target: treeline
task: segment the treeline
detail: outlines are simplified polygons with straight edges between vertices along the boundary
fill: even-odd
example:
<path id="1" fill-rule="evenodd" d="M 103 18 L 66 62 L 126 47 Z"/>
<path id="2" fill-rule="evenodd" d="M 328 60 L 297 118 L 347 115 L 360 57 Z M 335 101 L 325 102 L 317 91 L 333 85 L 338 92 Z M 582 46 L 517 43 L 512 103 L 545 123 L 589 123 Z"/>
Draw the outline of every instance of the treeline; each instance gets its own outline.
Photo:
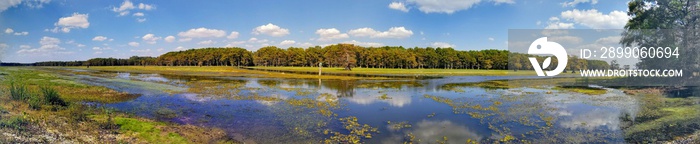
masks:
<path id="1" fill-rule="evenodd" d="M 148 65 L 157 66 L 279 66 L 318 67 L 320 62 L 325 67 L 344 67 L 348 69 L 356 67 L 375 68 L 399 68 L 403 69 L 426 68 L 461 69 L 505 69 L 522 70 L 533 69 L 528 59 L 532 55 L 512 53 L 506 50 L 480 50 L 460 51 L 450 48 L 421 48 L 417 47 L 411 48 L 406 48 L 399 46 L 365 47 L 349 44 L 337 44 L 323 47 L 318 46 L 306 48 L 291 47 L 286 49 L 270 46 L 264 47 L 254 52 L 241 48 L 209 48 L 193 49 L 182 51 L 169 52 L 158 57 L 142 57 L 134 56 L 128 59 L 108 58 L 95 58 L 85 61 L 76 61 L 62 62 L 58 61 L 46 62 L 38 62 L 32 65 L 39 66 L 144 66 Z M 566 70 L 575 70 L 591 68 L 606 69 L 611 67 L 604 61 L 579 59 L 571 56 Z M 556 66 L 558 61 L 553 58 L 550 69 Z M 537 57 L 541 62 L 545 57 Z"/>
<path id="2" fill-rule="evenodd" d="M 90 59 L 86 61 L 55 61 L 39 62 L 29 65 L 34 66 L 137 66 L 156 65 L 158 64 L 155 57 L 145 57 L 133 56 L 128 59 L 110 58 L 96 58 Z"/>
<path id="3" fill-rule="evenodd" d="M 386 47 L 371 47 L 367 48 L 349 44 L 338 44 L 324 47 L 294 48 L 283 49 L 272 46 L 262 48 L 254 53 L 254 66 L 299 66 L 303 67 L 316 66 L 322 62 L 324 66 L 337 67 L 356 67 L 379 68 L 402 68 L 406 69 L 417 68 L 475 69 L 507 69 L 508 51 L 504 50 L 459 51 L 449 48 L 411 48 L 384 46 Z"/>

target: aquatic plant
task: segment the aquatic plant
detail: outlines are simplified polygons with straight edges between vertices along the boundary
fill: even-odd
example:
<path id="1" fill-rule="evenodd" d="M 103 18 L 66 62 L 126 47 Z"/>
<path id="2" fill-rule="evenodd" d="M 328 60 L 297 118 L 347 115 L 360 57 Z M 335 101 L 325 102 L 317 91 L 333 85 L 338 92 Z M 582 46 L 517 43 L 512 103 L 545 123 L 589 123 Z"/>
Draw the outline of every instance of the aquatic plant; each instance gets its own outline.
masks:
<path id="1" fill-rule="evenodd" d="M 323 143 L 329 144 L 334 143 L 351 143 L 355 144 L 360 143 L 362 139 L 372 139 L 372 133 L 379 133 L 378 129 L 370 126 L 366 124 L 362 125 L 357 121 L 357 117 L 351 116 L 350 117 L 340 118 L 339 119 L 344 126 L 344 128 L 351 132 L 348 134 L 343 134 L 339 132 L 329 132 L 334 135 L 329 138 L 324 140 Z"/>

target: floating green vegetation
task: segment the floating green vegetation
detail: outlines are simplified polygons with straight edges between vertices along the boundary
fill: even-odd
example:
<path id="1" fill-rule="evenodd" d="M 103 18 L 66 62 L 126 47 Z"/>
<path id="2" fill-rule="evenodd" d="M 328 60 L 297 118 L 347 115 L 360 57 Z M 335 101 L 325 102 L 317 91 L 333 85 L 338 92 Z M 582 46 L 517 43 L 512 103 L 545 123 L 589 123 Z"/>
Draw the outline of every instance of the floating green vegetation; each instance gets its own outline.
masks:
<path id="1" fill-rule="evenodd" d="M 379 95 L 378 99 L 383 100 L 388 100 L 393 98 L 391 97 L 390 97 L 386 94 L 384 94 L 380 96 Z"/>
<path id="2" fill-rule="evenodd" d="M 362 139 L 372 139 L 372 133 L 379 133 L 378 129 L 370 126 L 366 124 L 362 125 L 358 122 L 356 117 L 350 116 L 351 117 L 339 118 L 339 119 L 344 126 L 344 128 L 351 132 L 348 134 L 343 134 L 339 132 L 325 132 L 333 135 L 329 138 L 322 141 L 327 144 L 336 143 L 351 143 L 355 144 L 360 143 Z"/>
<path id="3" fill-rule="evenodd" d="M 338 102 L 338 98 L 330 94 L 324 93 L 319 95 L 316 99 L 307 98 L 299 99 L 290 99 L 286 100 L 286 103 L 293 106 L 299 106 L 309 108 L 314 108 L 318 111 L 317 112 L 323 115 L 328 117 L 336 115 L 332 112 L 332 109 L 336 109 L 341 107 L 340 106 Z"/>
<path id="4" fill-rule="evenodd" d="M 490 81 L 486 81 L 473 83 L 458 83 L 446 84 L 440 87 L 445 90 L 453 90 L 457 89 L 461 90 L 460 87 L 479 87 L 489 89 L 506 89 L 511 88 L 513 87 L 509 85 L 508 81 L 504 80 L 494 80 Z"/>
<path id="5" fill-rule="evenodd" d="M 607 93 L 607 91 L 606 89 L 590 87 L 586 86 L 558 86 L 554 88 L 556 90 L 567 91 L 585 94 L 592 95 L 599 95 Z"/>
<path id="6" fill-rule="evenodd" d="M 188 87 L 187 91 L 191 93 L 195 93 L 203 95 L 215 97 L 224 98 L 231 95 L 237 95 L 245 85 L 246 81 L 229 81 L 213 80 L 200 79 L 196 80 L 190 80 L 185 83 Z"/>
<path id="7" fill-rule="evenodd" d="M 404 121 L 402 122 L 391 124 L 390 124 L 390 128 L 394 130 L 398 130 L 396 131 L 406 128 L 410 128 L 413 126 L 406 121 Z M 389 123 L 391 122 L 387 122 Z"/>
<path id="8" fill-rule="evenodd" d="M 162 107 L 163 108 L 158 108 L 155 112 L 156 116 L 163 118 L 170 119 L 174 118 L 178 116 L 177 112 L 173 110 L 168 108 Z"/>
<path id="9" fill-rule="evenodd" d="M 500 102 L 495 102 L 491 105 L 487 107 L 485 107 L 479 104 L 470 104 L 469 102 L 459 101 L 454 101 L 453 99 L 425 94 L 424 97 L 427 98 L 431 99 L 439 103 L 443 103 L 449 105 L 447 106 L 453 107 L 453 111 L 455 114 L 466 113 L 475 118 L 483 118 L 489 116 L 495 115 L 498 110 L 499 110 L 497 106 L 500 105 Z M 485 112 L 473 112 L 475 111 L 487 111 Z"/>

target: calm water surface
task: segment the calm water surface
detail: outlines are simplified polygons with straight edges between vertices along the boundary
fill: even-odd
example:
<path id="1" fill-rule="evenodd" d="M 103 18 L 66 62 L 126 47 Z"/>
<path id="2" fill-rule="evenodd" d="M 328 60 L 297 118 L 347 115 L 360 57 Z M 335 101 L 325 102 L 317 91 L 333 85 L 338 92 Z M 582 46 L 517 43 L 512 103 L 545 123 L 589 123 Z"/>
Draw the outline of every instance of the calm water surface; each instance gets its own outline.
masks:
<path id="1" fill-rule="evenodd" d="M 362 140 L 371 143 L 401 143 L 409 141 L 416 143 L 463 143 L 469 140 L 483 143 L 503 140 L 511 137 L 536 143 L 556 141 L 604 143 L 620 143 L 624 141 L 620 127 L 624 122 L 621 117 L 633 117 L 639 108 L 637 101 L 618 90 L 609 89 L 607 94 L 594 96 L 553 90 L 546 86 L 538 88 L 488 89 L 473 87 L 443 88 L 444 84 L 482 81 L 500 79 L 515 79 L 524 77 L 470 76 L 417 80 L 363 80 L 351 81 L 329 80 L 253 78 L 237 77 L 203 77 L 167 76 L 156 74 L 144 74 L 93 72 L 92 74 L 76 76 L 80 81 L 91 84 L 104 86 L 121 91 L 143 95 L 130 101 L 103 105 L 141 116 L 178 123 L 220 128 L 228 132 L 232 137 L 249 142 L 264 143 L 317 143 L 331 136 L 333 132 L 349 134 L 350 132 L 340 118 L 355 117 L 360 125 L 368 125 L 378 131 L 369 138 L 364 135 Z"/>

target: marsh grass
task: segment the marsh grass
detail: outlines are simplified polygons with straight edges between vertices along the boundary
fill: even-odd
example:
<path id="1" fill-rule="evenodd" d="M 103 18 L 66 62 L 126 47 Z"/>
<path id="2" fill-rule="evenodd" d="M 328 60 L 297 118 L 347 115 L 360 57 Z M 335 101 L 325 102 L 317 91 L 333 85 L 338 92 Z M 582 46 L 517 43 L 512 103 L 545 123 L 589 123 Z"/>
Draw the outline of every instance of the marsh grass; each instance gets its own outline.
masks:
<path id="1" fill-rule="evenodd" d="M 10 98 L 13 100 L 24 101 L 29 99 L 30 95 L 26 85 L 17 84 L 13 82 L 11 82 L 9 92 L 10 90 Z"/>
<path id="2" fill-rule="evenodd" d="M 62 106 L 63 107 L 68 105 L 59 95 L 59 93 L 54 89 L 50 87 L 41 87 L 41 91 L 43 95 L 43 97 L 45 104 L 58 106 Z"/>
<path id="3" fill-rule="evenodd" d="M 0 138 L 0 143 L 5 140 L 10 141 L 16 140 L 31 143 L 34 138 L 38 137 L 48 131 L 68 140 L 84 143 L 203 143 L 232 142 L 222 130 L 205 128 L 196 126 L 182 126 L 175 124 L 164 123 L 142 118 L 128 116 L 124 113 L 101 109 L 95 106 L 83 104 L 84 101 L 97 101 L 106 103 L 115 102 L 121 102 L 123 97 L 134 98 L 134 95 L 118 92 L 105 87 L 88 85 L 77 82 L 75 78 L 51 71 L 26 67 L 0 67 L 0 72 L 7 73 L 0 81 L 0 87 L 5 93 L 0 93 L 0 132 L 22 136 L 21 138 L 11 137 L 7 139 Z"/>

